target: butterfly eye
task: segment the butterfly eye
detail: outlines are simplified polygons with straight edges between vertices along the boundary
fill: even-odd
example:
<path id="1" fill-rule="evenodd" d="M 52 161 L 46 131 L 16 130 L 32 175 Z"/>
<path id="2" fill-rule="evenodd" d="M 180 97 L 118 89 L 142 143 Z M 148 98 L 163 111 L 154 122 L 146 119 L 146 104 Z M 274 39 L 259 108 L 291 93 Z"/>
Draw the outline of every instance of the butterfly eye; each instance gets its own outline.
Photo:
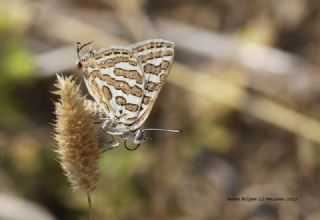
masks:
<path id="1" fill-rule="evenodd" d="M 121 110 L 119 110 L 119 112 L 121 115 L 123 111 Z"/>
<path id="2" fill-rule="evenodd" d="M 135 140 L 139 142 L 140 145 L 140 143 L 143 139 L 144 135 L 143 131 L 141 129 L 139 130 L 138 131 L 135 137 Z"/>

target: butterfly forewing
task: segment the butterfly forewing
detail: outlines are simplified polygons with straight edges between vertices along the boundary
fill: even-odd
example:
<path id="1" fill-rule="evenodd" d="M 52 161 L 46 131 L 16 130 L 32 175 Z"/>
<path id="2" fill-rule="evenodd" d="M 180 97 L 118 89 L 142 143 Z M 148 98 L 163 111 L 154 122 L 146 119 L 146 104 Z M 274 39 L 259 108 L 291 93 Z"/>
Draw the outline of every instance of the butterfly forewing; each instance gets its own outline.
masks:
<path id="1" fill-rule="evenodd" d="M 133 55 L 137 60 L 143 72 L 145 81 L 144 90 L 144 94 L 141 105 L 141 108 L 139 112 L 138 118 L 136 122 L 131 129 L 134 130 L 141 127 L 141 126 L 149 115 L 157 97 L 162 87 L 166 80 L 172 65 L 174 57 L 174 48 L 175 46 L 173 42 L 163 40 L 159 39 L 154 39 L 156 40 L 151 40 L 140 42 L 132 46 L 131 48 Z"/>
<path id="2" fill-rule="evenodd" d="M 125 125 L 132 125 L 138 118 L 140 107 L 144 94 L 145 80 L 140 66 L 137 60 L 129 49 L 125 47 L 113 47 L 108 49 L 103 49 L 93 54 L 95 55 L 88 59 L 89 66 L 88 67 L 85 79 L 89 92 L 100 106 L 110 118 L 117 118 L 119 122 Z"/>

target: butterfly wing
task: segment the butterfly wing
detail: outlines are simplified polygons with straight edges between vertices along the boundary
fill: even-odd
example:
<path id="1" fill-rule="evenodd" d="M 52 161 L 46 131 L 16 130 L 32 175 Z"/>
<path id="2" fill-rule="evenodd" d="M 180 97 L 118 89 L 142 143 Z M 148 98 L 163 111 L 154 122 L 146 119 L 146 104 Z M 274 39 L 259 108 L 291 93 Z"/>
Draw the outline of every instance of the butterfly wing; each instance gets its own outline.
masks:
<path id="1" fill-rule="evenodd" d="M 131 130 L 139 129 L 150 113 L 152 108 L 159 93 L 162 87 L 166 80 L 172 65 L 174 57 L 174 50 L 175 44 L 169 41 L 158 39 L 154 39 L 135 43 L 131 48 L 133 55 L 137 60 L 142 70 L 144 77 L 145 82 L 144 87 L 144 94 L 136 123 L 132 124 Z"/>
<path id="2" fill-rule="evenodd" d="M 116 120 L 122 124 L 130 126 L 137 120 L 141 103 L 144 95 L 145 80 L 139 64 L 128 48 L 124 47 L 114 47 L 107 49 L 103 49 L 97 52 L 95 52 L 88 58 L 84 64 L 85 79 L 86 85 L 91 95 L 99 105 L 100 107 L 111 120 Z"/>

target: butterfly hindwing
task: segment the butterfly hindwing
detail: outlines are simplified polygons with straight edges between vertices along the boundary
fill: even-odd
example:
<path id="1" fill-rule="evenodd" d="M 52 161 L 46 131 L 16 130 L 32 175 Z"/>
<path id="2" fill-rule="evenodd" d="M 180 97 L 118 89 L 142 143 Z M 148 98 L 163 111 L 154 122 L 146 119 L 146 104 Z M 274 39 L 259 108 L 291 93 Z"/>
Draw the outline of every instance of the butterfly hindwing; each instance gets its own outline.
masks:
<path id="1" fill-rule="evenodd" d="M 140 66 L 136 59 L 128 48 L 124 47 L 112 47 L 108 49 L 103 49 L 97 52 L 94 52 L 94 55 L 87 59 L 88 67 L 85 76 L 85 81 L 90 93 L 109 118 L 117 118 L 121 124 L 128 125 L 128 126 L 134 123 L 138 117 L 141 103 L 144 95 L 145 80 Z"/>

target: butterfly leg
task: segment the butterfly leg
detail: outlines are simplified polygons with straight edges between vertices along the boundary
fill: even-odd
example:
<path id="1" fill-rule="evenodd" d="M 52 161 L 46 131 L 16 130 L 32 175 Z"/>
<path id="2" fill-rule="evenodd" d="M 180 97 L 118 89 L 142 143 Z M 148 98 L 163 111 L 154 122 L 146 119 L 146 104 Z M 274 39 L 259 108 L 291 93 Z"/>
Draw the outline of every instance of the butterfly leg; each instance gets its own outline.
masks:
<path id="1" fill-rule="evenodd" d="M 95 119 L 94 124 L 100 124 L 104 121 L 100 120 L 96 120 Z"/>
<path id="2" fill-rule="evenodd" d="M 93 118 L 95 119 L 94 124 L 99 124 L 103 123 L 102 128 L 105 130 L 112 124 L 110 118 L 101 116 Z"/>
<path id="3" fill-rule="evenodd" d="M 109 129 L 107 128 L 113 127 L 114 123 L 110 118 L 106 117 L 104 118 L 100 118 L 101 121 L 103 121 L 102 128 L 102 129 L 106 131 Z"/>
<path id="4" fill-rule="evenodd" d="M 87 104 L 93 111 L 93 115 L 91 116 L 94 121 L 94 124 L 99 124 L 104 123 L 102 122 L 106 120 L 106 116 L 105 113 L 97 103 L 91 100 L 86 100 Z"/>
<path id="5" fill-rule="evenodd" d="M 104 152 L 108 150 L 111 150 L 119 146 L 119 144 L 120 144 L 118 139 L 116 137 L 112 136 L 113 140 L 107 143 L 103 143 L 103 142 L 99 144 L 101 147 L 101 151 Z"/>

